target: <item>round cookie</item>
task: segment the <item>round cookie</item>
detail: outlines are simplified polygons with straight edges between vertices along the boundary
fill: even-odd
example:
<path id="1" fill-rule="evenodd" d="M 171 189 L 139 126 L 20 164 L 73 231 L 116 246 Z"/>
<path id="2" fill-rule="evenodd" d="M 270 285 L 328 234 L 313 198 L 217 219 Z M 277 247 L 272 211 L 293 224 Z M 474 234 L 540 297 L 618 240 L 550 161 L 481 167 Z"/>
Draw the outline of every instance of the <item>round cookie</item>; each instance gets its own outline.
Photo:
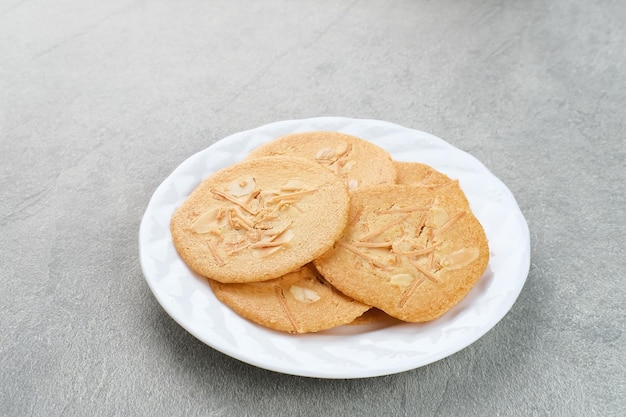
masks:
<path id="1" fill-rule="evenodd" d="M 471 212 L 465 200 L 457 195 L 439 192 L 424 187 L 404 185 L 380 185 L 357 190 L 351 193 L 351 213 L 346 232 L 334 248 L 314 261 L 315 266 L 326 279 L 341 292 L 362 302 L 380 309 L 392 316 L 405 321 L 420 322 L 432 320 L 442 315 L 461 300 L 477 282 L 485 270 L 489 259 L 489 249 L 483 228 Z"/>
<path id="2" fill-rule="evenodd" d="M 303 157 L 316 162 L 326 167 L 344 179 L 350 190 L 370 185 L 395 183 L 395 170 L 390 154 L 383 149 L 365 140 L 349 135 L 337 132 L 313 131 L 314 132 L 295 133 L 280 137 L 264 144 L 255 149 L 247 157 L 254 158 L 262 156 L 289 155 Z"/>
<path id="3" fill-rule="evenodd" d="M 186 264 L 195 272 L 221 282 L 243 282 L 260 281 L 279 277 L 309 262 L 329 249 L 341 235 L 346 224 L 349 207 L 348 189 L 341 179 L 320 165 L 306 159 L 282 156 L 253 159 L 234 164 L 215 173 L 203 181 L 173 214 L 170 225 L 174 245 Z"/>
<path id="4" fill-rule="evenodd" d="M 315 332 L 350 323 L 371 307 L 349 298 L 336 290 L 322 278 L 310 263 L 294 271 L 276 279 L 260 282 L 237 284 L 226 284 L 211 280 L 209 282 L 217 298 L 241 316 L 258 324 L 277 330 L 292 333 L 302 333 Z"/>

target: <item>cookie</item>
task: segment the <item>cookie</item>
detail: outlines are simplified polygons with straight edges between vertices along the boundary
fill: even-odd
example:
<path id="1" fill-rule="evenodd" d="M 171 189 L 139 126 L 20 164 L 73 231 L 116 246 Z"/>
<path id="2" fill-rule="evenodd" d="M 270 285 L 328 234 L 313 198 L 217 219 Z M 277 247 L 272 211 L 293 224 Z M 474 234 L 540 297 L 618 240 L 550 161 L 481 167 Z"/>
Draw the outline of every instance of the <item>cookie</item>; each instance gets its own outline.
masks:
<path id="1" fill-rule="evenodd" d="M 226 284 L 211 280 L 209 282 L 216 297 L 242 317 L 268 328 L 291 333 L 303 333 L 316 332 L 349 323 L 367 311 L 370 307 L 341 294 L 320 276 L 310 263 L 279 278 L 261 282 L 236 284 Z"/>
<path id="2" fill-rule="evenodd" d="M 349 135 L 337 132 L 313 131 L 286 135 L 264 144 L 255 149 L 249 154 L 248 158 L 254 158 L 262 156 L 288 155 L 303 157 L 321 164 L 344 179 L 350 190 L 360 187 L 379 184 L 394 184 L 396 173 L 390 154 L 383 149 L 365 140 Z"/>
<path id="3" fill-rule="evenodd" d="M 327 169 L 316 163 L 302 158 L 277 156 L 247 160 L 220 170 L 203 181 L 173 214 L 170 225 L 174 245 L 182 258 L 191 269 L 199 274 L 221 282 L 246 282 L 267 280 L 279 277 L 304 265 L 328 250 L 341 235 L 346 224 L 349 207 L 348 190 L 343 181 Z"/>
<path id="4" fill-rule="evenodd" d="M 345 234 L 332 249 L 314 261 L 315 266 L 330 283 L 343 293 L 366 304 L 376 307 L 399 319 L 410 322 L 423 322 L 438 318 L 461 300 L 479 280 L 486 268 L 489 258 L 489 248 L 483 228 L 471 212 L 465 200 L 456 195 L 442 192 L 425 187 L 405 185 L 379 185 L 365 188 L 351 192 L 351 208 L 350 219 Z"/>

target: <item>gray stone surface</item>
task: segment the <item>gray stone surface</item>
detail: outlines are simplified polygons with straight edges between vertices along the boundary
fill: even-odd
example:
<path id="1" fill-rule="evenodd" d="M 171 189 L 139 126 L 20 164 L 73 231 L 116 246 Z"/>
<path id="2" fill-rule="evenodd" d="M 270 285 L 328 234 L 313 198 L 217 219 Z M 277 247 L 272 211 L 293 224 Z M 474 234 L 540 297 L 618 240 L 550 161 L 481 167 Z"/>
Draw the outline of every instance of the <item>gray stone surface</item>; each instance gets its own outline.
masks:
<path id="1" fill-rule="evenodd" d="M 0 416 L 309 416 L 332 415 L 425 416 L 626 416 L 626 185 L 626 2 L 617 0 L 479 1 L 266 1 L 0 0 Z M 433 133 L 477 157 L 512 189 L 528 221 L 532 240 L 532 263 L 526 286 L 509 314 L 485 336 L 459 353 L 425 367 L 391 376 L 357 380 L 319 380 L 278 374 L 241 363 L 202 344 L 176 324 L 160 307 L 142 276 L 138 260 L 137 232 L 143 211 L 155 187 L 186 157 L 227 135 L 273 121 L 326 115 L 381 119 Z"/>

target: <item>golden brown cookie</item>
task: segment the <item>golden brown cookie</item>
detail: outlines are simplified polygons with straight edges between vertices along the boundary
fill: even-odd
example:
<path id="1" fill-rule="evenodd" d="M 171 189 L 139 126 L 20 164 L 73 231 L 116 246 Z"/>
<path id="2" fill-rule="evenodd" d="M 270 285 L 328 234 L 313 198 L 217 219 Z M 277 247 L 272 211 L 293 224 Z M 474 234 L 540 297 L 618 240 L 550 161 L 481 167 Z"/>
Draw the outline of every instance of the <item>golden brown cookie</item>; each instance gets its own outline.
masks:
<path id="1" fill-rule="evenodd" d="M 237 284 L 226 284 L 210 280 L 210 284 L 217 298 L 241 316 L 266 327 L 285 332 L 298 333 L 318 332 L 351 322 L 371 307 L 347 297 L 336 290 L 322 278 L 310 263 L 277 279 L 260 282 Z"/>
<path id="2" fill-rule="evenodd" d="M 349 205 L 348 190 L 341 179 L 317 163 L 301 158 L 278 156 L 247 160 L 220 170 L 203 181 L 173 214 L 170 225 L 174 245 L 186 264 L 195 272 L 221 282 L 241 282 L 260 281 L 279 277 L 309 262 L 329 249 L 341 235 L 346 224 Z"/>
<path id="3" fill-rule="evenodd" d="M 351 193 L 351 210 L 349 223 L 345 235 L 334 248 L 313 262 L 322 275 L 341 292 L 362 302 L 381 309 L 391 316 L 410 322 L 420 322 L 432 320 L 442 315 L 461 300 L 477 282 L 485 270 L 489 259 L 489 249 L 483 228 L 471 212 L 465 200 L 457 195 L 438 192 L 425 187 L 402 185 L 382 185 L 360 189 Z"/>
<path id="4" fill-rule="evenodd" d="M 261 145 L 250 153 L 248 158 L 254 158 L 262 156 L 289 155 L 303 157 L 317 162 L 343 178 L 350 190 L 369 185 L 395 183 L 395 169 L 390 154 L 383 149 L 365 140 L 349 135 L 336 132 L 314 131 L 290 134 Z"/>

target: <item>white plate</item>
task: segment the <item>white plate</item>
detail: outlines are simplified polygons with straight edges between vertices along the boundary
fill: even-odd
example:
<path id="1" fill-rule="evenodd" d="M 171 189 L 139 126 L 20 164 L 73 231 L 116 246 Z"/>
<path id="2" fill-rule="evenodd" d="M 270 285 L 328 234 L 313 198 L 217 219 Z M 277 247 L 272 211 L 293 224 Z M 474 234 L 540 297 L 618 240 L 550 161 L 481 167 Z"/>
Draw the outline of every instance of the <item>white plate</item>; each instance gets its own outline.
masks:
<path id="1" fill-rule="evenodd" d="M 157 300 L 171 317 L 195 337 L 217 350 L 252 365 L 282 373 L 321 378 L 359 378 L 392 374 L 416 368 L 449 356 L 476 341 L 505 316 L 517 298 L 527 277 L 530 261 L 530 250 L 528 226 L 511 192 L 475 158 L 430 134 L 381 121 L 324 117 L 311 119 L 277 122 L 227 137 L 188 158 L 158 187 L 149 203 L 141 223 L 139 235 L 140 260 L 144 275 Z M 243 319 L 216 299 L 206 281 L 190 271 L 178 255 L 172 243 L 169 227 L 170 218 L 174 211 L 204 178 L 219 169 L 243 159 L 247 153 L 262 143 L 285 134 L 313 130 L 327 130 L 348 133 L 370 141 L 387 150 L 395 160 L 424 162 L 458 180 L 469 200 L 474 213 L 484 227 L 490 245 L 491 257 L 487 271 L 465 299 L 442 317 L 429 323 L 358 326 L 345 326 L 315 334 L 291 335 L 269 330 Z"/>

